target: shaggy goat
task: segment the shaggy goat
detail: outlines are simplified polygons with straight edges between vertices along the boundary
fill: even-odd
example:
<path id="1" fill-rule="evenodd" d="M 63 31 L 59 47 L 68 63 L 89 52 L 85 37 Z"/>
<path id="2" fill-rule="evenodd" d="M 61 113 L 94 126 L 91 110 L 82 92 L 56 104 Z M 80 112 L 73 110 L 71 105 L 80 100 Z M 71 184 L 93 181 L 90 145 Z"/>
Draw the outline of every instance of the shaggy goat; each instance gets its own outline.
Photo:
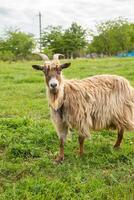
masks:
<path id="1" fill-rule="evenodd" d="M 79 134 L 78 138 L 80 147 L 80 155 L 84 154 L 83 153 L 83 149 L 84 139 L 90 135 L 89 129 L 97 130 L 113 128 L 118 130 L 118 137 L 114 147 L 119 147 L 121 143 L 123 136 L 124 130 L 130 130 L 134 129 L 134 90 L 126 79 L 122 77 L 114 75 L 98 75 L 88 78 L 81 80 L 67 80 L 62 77 L 62 69 L 69 67 L 71 63 L 60 64 L 58 58 L 59 54 L 54 55 L 53 61 L 49 61 L 47 56 L 42 54 L 38 54 L 44 59 L 48 61 L 44 63 L 44 66 L 33 65 L 32 68 L 43 71 L 45 75 L 47 86 L 48 99 L 51 110 L 52 118 L 57 131 L 58 135 L 60 139 L 60 152 L 57 161 L 61 162 L 64 158 L 64 143 L 67 135 L 70 128 L 74 128 L 78 130 Z"/>

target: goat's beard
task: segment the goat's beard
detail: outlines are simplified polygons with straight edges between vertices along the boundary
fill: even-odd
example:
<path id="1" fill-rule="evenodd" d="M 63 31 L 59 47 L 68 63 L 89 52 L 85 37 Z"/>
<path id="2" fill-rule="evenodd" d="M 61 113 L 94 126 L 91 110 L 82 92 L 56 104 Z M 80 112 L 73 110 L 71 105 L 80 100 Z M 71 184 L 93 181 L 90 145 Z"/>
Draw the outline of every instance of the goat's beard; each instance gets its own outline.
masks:
<path id="1" fill-rule="evenodd" d="M 64 88 L 63 84 L 59 84 L 61 85 L 54 91 L 50 90 L 51 89 L 47 87 L 47 93 L 50 106 L 55 110 L 56 110 L 61 107 L 61 106 L 63 103 L 64 92 Z"/>

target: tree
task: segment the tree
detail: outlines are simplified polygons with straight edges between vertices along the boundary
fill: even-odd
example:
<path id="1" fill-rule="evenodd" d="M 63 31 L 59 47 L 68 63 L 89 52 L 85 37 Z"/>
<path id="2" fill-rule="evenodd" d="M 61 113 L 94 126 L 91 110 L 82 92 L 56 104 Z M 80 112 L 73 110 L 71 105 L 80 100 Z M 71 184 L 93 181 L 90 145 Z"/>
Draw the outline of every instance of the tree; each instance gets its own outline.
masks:
<path id="1" fill-rule="evenodd" d="M 76 23 L 72 23 L 71 27 L 66 30 L 63 37 L 64 41 L 64 50 L 69 57 L 79 57 L 84 48 L 86 48 L 87 44 L 86 35 L 86 30 L 81 27 L 83 26 L 81 26 Z"/>
<path id="2" fill-rule="evenodd" d="M 42 45 L 44 48 L 44 52 L 59 53 L 64 53 L 63 39 L 63 35 L 64 33 L 61 27 L 59 26 L 55 27 L 51 26 L 47 26 L 49 27 L 46 27 L 42 35 Z"/>
<path id="3" fill-rule="evenodd" d="M 0 40 L 0 44 L 1 56 L 4 55 L 8 54 L 13 56 L 13 60 L 22 59 L 27 59 L 31 53 L 33 48 L 34 48 L 35 44 L 35 42 L 32 35 L 22 32 L 18 30 L 12 31 L 8 30 L 10 31 L 6 31 L 5 36 L 5 38 Z"/>
<path id="4" fill-rule="evenodd" d="M 86 30 L 85 30 L 80 26 L 75 23 L 73 23 L 69 29 L 63 30 L 60 26 L 56 27 L 52 27 L 52 26 L 47 27 L 43 33 L 42 42 L 44 49 L 51 49 L 53 53 L 61 53 L 65 55 L 67 57 L 76 57 L 81 55 L 83 51 L 87 44 L 86 37 Z"/>
<path id="5" fill-rule="evenodd" d="M 88 49 L 90 53 L 93 49 L 95 53 L 103 53 L 108 55 L 112 55 L 116 54 L 120 52 L 125 52 L 130 51 L 134 49 L 134 24 L 130 23 L 127 20 L 120 18 L 116 20 L 110 20 L 105 22 L 98 25 L 97 26 L 97 34 L 98 35 L 94 34 L 93 39 L 91 43 L 88 48 Z"/>

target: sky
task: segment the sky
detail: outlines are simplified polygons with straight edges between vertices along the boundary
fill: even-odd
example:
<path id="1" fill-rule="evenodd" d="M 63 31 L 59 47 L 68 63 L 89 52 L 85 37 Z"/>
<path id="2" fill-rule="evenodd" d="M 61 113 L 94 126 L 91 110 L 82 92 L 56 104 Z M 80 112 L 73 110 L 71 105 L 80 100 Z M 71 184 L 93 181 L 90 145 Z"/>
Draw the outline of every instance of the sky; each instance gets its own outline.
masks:
<path id="1" fill-rule="evenodd" d="M 95 25 L 100 22 L 111 19 L 117 18 L 121 16 L 126 18 L 129 20 L 134 22 L 134 0 L 0 0 L 0 35 L 4 29 L 11 27 L 17 27 L 24 31 L 29 33 L 33 33 L 37 38 L 39 34 L 38 14 L 40 10 L 42 17 L 42 28 L 51 25 L 56 26 L 61 25 L 66 29 L 72 22 L 76 22 L 86 28 L 95 29 Z"/>

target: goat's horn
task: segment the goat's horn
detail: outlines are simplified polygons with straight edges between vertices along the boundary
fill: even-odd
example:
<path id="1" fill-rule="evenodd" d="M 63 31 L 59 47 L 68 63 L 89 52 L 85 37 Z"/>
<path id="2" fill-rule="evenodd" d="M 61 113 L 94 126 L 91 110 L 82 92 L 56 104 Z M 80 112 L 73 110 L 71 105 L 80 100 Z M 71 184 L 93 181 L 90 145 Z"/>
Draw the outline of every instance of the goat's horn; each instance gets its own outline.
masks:
<path id="1" fill-rule="evenodd" d="M 53 60 L 58 60 L 59 58 L 59 56 L 65 57 L 64 56 L 63 54 L 54 54 L 53 56 Z"/>
<path id="2" fill-rule="evenodd" d="M 49 60 L 48 56 L 44 54 L 36 52 L 35 54 L 39 55 L 42 59 L 42 60 L 47 61 L 45 60 Z"/>

